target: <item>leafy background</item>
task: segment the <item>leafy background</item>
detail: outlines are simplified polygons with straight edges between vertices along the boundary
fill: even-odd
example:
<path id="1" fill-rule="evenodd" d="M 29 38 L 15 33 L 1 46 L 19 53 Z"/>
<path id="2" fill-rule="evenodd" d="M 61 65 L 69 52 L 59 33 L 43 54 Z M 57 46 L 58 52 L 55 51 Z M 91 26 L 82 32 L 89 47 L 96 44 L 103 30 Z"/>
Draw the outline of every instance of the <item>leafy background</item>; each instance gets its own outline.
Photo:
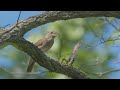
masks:
<path id="1" fill-rule="evenodd" d="M 47 52 L 45 54 L 51 58 L 60 62 L 64 59 L 68 59 L 72 51 L 75 44 L 79 41 L 81 42 L 81 45 L 78 52 L 73 65 L 74 67 L 83 71 L 92 78 L 107 78 L 111 79 L 113 78 L 115 79 L 120 78 L 120 71 L 119 73 L 120 63 L 119 57 L 120 57 L 119 51 L 120 52 L 119 47 L 120 49 L 119 34 L 119 28 L 120 20 L 116 18 L 110 17 L 111 18 L 99 17 L 93 17 L 91 18 L 79 18 L 75 19 L 67 20 L 66 21 L 62 20 L 51 23 L 49 23 L 33 29 L 25 34 L 24 37 L 27 40 L 33 43 L 34 43 L 41 38 L 49 31 L 55 31 L 59 33 L 60 34 L 59 36 L 55 38 L 55 42 L 52 48 Z M 33 73 L 29 74 L 26 73 L 26 70 L 28 62 L 30 57 L 25 53 L 22 51 L 18 50 L 12 46 L 8 46 L 0 50 L 0 79 L 11 79 L 9 78 L 18 79 L 16 78 L 23 79 L 38 79 L 42 78 L 57 79 L 62 79 L 69 78 L 66 76 L 61 74 L 53 73 L 50 72 L 46 69 L 36 64 L 34 67 Z M 4 11 L 6 12 L 1 11 L 0 14 L 0 21 L 4 22 L 0 22 L 0 26 L 2 27 L 8 24 L 12 24 L 11 25 L 16 23 L 18 17 L 19 11 Z M 20 19 L 21 20 L 27 19 L 30 15 L 31 16 L 43 13 L 43 11 L 22 11 L 22 13 Z M 100 76 L 100 74 L 111 70 L 113 70 L 112 72 Z M 112 69 L 118 69 L 116 72 Z M 115 38 L 119 39 L 114 41 L 114 37 Z M 104 41 L 104 40 L 110 40 L 105 42 Z"/>

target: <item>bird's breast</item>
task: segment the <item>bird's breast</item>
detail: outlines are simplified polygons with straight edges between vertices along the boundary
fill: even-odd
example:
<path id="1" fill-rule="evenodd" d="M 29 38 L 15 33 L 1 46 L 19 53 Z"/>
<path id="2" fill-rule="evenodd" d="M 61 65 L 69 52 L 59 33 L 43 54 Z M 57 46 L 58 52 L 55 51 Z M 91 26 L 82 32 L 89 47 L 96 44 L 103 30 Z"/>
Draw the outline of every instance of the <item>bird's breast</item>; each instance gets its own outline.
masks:
<path id="1" fill-rule="evenodd" d="M 51 41 L 43 42 L 43 44 L 39 47 L 37 48 L 39 48 L 44 52 L 48 51 L 52 46 L 54 42 L 54 40 L 49 40 Z"/>

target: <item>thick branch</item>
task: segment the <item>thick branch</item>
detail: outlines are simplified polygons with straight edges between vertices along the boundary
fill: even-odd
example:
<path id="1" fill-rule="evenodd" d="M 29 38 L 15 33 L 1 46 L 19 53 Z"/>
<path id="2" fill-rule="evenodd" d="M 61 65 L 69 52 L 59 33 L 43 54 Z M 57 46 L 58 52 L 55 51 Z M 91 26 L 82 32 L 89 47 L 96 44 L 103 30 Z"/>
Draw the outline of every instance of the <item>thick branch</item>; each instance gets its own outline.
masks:
<path id="1" fill-rule="evenodd" d="M 48 11 L 50 12 L 46 12 L 42 14 L 30 17 L 28 19 L 21 21 L 18 23 L 17 24 L 17 28 L 16 25 L 14 25 L 7 29 L 8 32 L 12 27 L 13 29 L 9 32 L 12 33 L 17 34 L 19 31 L 19 35 L 22 36 L 27 32 L 34 28 L 38 27 L 39 26 L 47 23 L 56 21 L 61 20 L 66 20 L 76 18 L 81 18 L 96 17 L 102 17 L 100 16 L 113 17 L 120 18 L 120 11 Z M 14 26 L 16 28 L 13 28 Z M 1 35 L 1 31 L 0 34 Z M 1 36 L 0 37 L 1 39 Z"/>
<path id="2" fill-rule="evenodd" d="M 6 40 L 10 39 L 12 35 L 13 36 L 20 36 L 20 37 L 24 35 L 24 34 L 32 29 L 44 24 L 51 22 L 53 22 L 59 20 L 66 20 L 76 18 L 80 18 L 95 17 L 105 16 L 108 17 L 113 17 L 120 18 L 120 11 L 48 11 L 50 12 L 46 12 L 42 14 L 30 17 L 28 19 L 21 21 L 18 23 L 14 25 L 9 28 L 3 29 L 0 30 L 0 46 L 1 48 L 1 43 L 4 47 L 7 45 L 3 45 L 3 42 L 6 42 Z"/>
<path id="3" fill-rule="evenodd" d="M 105 11 L 107 12 L 103 11 L 51 11 L 47 12 L 43 14 L 35 16 L 29 17 L 29 18 L 25 20 L 20 22 L 18 25 L 21 29 L 21 35 L 23 35 L 30 30 L 39 26 L 47 23 L 56 21 L 60 20 L 64 20 L 76 18 L 80 18 L 93 17 L 102 17 L 100 16 L 113 17 L 120 18 L 120 12 L 118 11 Z"/>
<path id="4" fill-rule="evenodd" d="M 48 57 L 39 49 L 34 45 L 27 41 L 22 38 L 18 39 L 14 39 L 11 41 L 10 42 L 12 45 L 23 51 L 32 57 L 34 61 L 38 63 L 40 65 L 46 68 L 52 72 L 60 73 L 68 76 L 72 78 L 79 79 L 88 79 L 88 77 L 81 71 L 79 71 L 76 69 L 67 65 L 60 64 L 60 63 L 52 59 L 51 59 Z"/>
<path id="5" fill-rule="evenodd" d="M 31 43 L 26 41 L 20 38 L 24 35 L 24 34 L 32 29 L 44 24 L 51 22 L 57 21 L 60 20 L 66 20 L 75 18 L 79 18 L 96 17 L 102 17 L 100 16 L 113 17 L 120 18 L 120 11 L 88 11 L 50 11 L 43 14 L 35 16 L 29 17 L 28 19 L 21 21 L 18 23 L 14 25 L 9 28 L 4 29 L 0 30 L 0 49 L 2 45 L 2 48 L 9 44 L 11 44 L 21 50 L 25 52 L 32 57 L 35 61 L 36 62 L 40 65 L 48 69 L 53 72 L 60 73 L 64 74 L 65 75 L 69 76 L 73 78 L 89 78 L 82 72 L 77 71 L 75 68 L 74 68 L 64 65 L 61 64 L 56 61 L 53 60 L 44 55 L 41 51 L 42 50 L 37 49 L 37 47 L 32 44 Z"/>

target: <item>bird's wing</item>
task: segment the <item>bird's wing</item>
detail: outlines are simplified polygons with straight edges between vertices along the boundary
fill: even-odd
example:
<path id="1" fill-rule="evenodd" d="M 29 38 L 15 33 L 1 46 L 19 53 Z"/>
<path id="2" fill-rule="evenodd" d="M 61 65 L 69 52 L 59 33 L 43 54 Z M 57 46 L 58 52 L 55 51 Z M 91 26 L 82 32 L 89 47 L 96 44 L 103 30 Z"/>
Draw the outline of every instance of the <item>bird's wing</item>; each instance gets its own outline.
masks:
<path id="1" fill-rule="evenodd" d="M 38 47 L 41 46 L 45 40 L 47 38 L 43 38 L 39 40 L 34 44 Z"/>

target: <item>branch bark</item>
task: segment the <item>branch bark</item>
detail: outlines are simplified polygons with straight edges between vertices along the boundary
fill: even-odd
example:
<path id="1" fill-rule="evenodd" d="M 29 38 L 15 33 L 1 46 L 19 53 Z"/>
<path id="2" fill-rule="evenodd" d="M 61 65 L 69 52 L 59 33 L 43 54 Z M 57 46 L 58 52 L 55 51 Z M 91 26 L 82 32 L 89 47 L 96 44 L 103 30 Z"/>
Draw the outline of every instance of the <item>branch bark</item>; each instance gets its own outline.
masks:
<path id="1" fill-rule="evenodd" d="M 79 18 L 96 17 L 102 17 L 100 16 L 113 17 L 120 18 L 120 11 L 87 11 L 48 11 L 50 12 L 46 12 L 40 15 L 33 16 L 28 18 L 28 19 L 21 21 L 14 25 L 8 28 L 2 29 L 0 31 L 0 48 L 4 48 L 5 46 L 9 45 L 9 44 L 14 46 L 19 49 L 25 52 L 32 57 L 35 61 L 36 62 L 40 65 L 48 69 L 53 72 L 60 73 L 64 74 L 73 78 L 81 78 L 83 79 L 88 78 L 81 70 L 80 72 L 74 68 L 69 66 L 63 65 L 56 61 L 49 58 L 40 50 L 34 45 L 27 41 L 22 38 L 24 34 L 32 29 L 44 24 L 60 20 L 66 20 L 75 18 Z"/>
<path id="2" fill-rule="evenodd" d="M 77 55 L 78 50 L 80 46 L 80 42 L 78 42 L 74 47 L 72 53 L 69 58 L 68 61 L 68 65 L 72 65 L 74 63 L 76 55 Z"/>
<path id="3" fill-rule="evenodd" d="M 69 76 L 67 77 L 71 77 L 75 79 L 89 79 L 89 77 L 88 77 L 81 71 L 79 71 L 76 69 L 67 65 L 60 64 L 60 63 L 52 59 L 51 59 L 44 54 L 41 50 L 36 47 L 38 46 L 36 46 L 22 38 L 17 39 L 19 38 L 15 39 L 14 39 L 10 41 L 9 41 L 14 47 L 18 48 L 26 53 L 33 58 L 33 60 L 39 64 L 40 65 L 48 69 L 49 71 L 63 74 Z"/>

